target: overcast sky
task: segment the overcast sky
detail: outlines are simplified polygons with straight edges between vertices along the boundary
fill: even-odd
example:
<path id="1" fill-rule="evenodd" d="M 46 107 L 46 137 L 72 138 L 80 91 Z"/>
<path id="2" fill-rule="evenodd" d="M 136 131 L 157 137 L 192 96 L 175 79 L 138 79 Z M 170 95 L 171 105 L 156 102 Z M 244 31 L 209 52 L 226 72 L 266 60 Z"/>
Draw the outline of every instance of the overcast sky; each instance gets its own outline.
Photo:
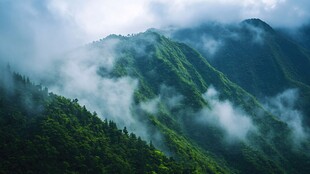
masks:
<path id="1" fill-rule="evenodd" d="M 197 25 L 210 20 L 222 22 L 238 22 L 248 18 L 260 18 L 275 27 L 283 26 L 288 27 L 295 27 L 308 22 L 310 17 L 310 0 L 0 0 L 0 60 L 9 59 L 12 64 L 17 61 L 21 62 L 21 57 L 30 57 L 43 59 L 42 57 L 48 55 L 55 54 L 72 47 L 100 39 L 112 33 L 124 35 L 144 31 L 149 28 L 181 27 Z M 24 64 L 31 64 L 33 63 L 25 60 Z"/>
<path id="2" fill-rule="evenodd" d="M 170 26 L 184 26 L 196 24 L 210 20 L 215 20 L 223 22 L 238 22 L 247 18 L 260 18 L 274 26 L 295 26 L 309 21 L 310 4 L 310 0 L 189 0 L 97 0 L 4 0 L 0 0 L 0 28 L 7 27 L 20 30 L 24 27 L 29 30 L 41 30 L 41 32 L 53 32 L 48 30 L 63 30 L 65 35 L 73 32 L 78 39 L 97 39 L 112 33 L 121 34 L 134 33 L 145 30 L 148 28 L 158 28 Z"/>

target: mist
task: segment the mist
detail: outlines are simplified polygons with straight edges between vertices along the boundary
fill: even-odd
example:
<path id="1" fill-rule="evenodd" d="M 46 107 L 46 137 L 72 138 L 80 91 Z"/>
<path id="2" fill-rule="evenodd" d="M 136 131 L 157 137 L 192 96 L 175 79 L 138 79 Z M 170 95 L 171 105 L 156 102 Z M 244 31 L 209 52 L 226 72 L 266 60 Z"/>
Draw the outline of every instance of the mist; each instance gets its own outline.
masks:
<path id="1" fill-rule="evenodd" d="M 223 44 L 224 43 L 220 40 L 216 40 L 212 38 L 205 37 L 204 36 L 202 40 L 204 49 L 208 52 L 210 57 L 211 57 L 219 50 L 219 46 L 220 48 Z"/>
<path id="2" fill-rule="evenodd" d="M 69 50 L 101 38 L 113 33 L 125 35 L 144 31 L 150 28 L 158 28 L 162 29 L 172 27 L 180 28 L 196 26 L 209 21 L 216 21 L 222 23 L 236 23 L 248 18 L 259 18 L 277 27 L 297 27 L 309 23 L 310 19 L 309 10 L 310 6 L 309 1 L 303 0 L 296 1 L 290 0 L 274 0 L 268 1 L 264 0 L 258 1 L 244 0 L 240 1 L 234 0 L 206 1 L 201 0 L 187 1 L 171 0 L 173 1 L 153 0 L 149 1 L 143 0 L 138 0 L 134 2 L 120 1 L 107 1 L 96 0 L 86 1 L 78 0 L 73 3 L 68 0 L 31 0 L 27 1 L 21 0 L 12 1 L 6 0 L 0 0 L 0 63 L 4 64 L 9 63 L 21 72 L 33 77 L 43 73 L 49 68 L 53 60 L 63 53 Z M 205 46 L 210 48 L 210 54 L 215 53 L 218 45 L 221 45 L 221 41 L 212 38 L 206 39 Z M 217 13 L 221 11 L 221 16 Z"/>
<path id="3" fill-rule="evenodd" d="M 160 87 L 160 93 L 154 98 L 140 103 L 140 105 L 141 109 L 147 112 L 152 114 L 156 114 L 159 112 L 159 108 L 161 104 L 165 106 L 168 111 L 170 111 L 179 107 L 184 99 L 184 96 L 179 93 L 172 87 L 162 84 Z"/>
<path id="4" fill-rule="evenodd" d="M 247 135 L 251 132 L 256 132 L 257 128 L 256 127 L 249 116 L 247 115 L 245 111 L 238 107 L 233 105 L 230 101 L 226 100 L 223 101 L 219 100 L 219 94 L 217 90 L 212 86 L 210 86 L 207 91 L 203 94 L 203 98 L 208 102 L 210 106 L 202 109 L 201 111 L 197 113 L 197 124 L 203 124 L 215 126 L 223 130 L 225 138 L 227 142 L 243 141 L 247 141 Z"/>
<path id="5" fill-rule="evenodd" d="M 259 23 L 257 19 L 251 20 L 245 20 L 241 22 L 237 23 L 231 23 L 227 24 L 218 22 L 212 22 L 202 23 L 201 25 L 182 28 L 174 28 L 166 30 L 159 30 L 159 32 L 169 38 L 185 43 L 198 50 L 206 59 L 212 63 L 218 58 L 221 58 L 226 51 L 232 48 L 231 46 L 237 43 L 242 43 L 244 42 L 252 44 L 259 47 L 264 45 L 266 38 L 270 33 L 268 24 Z"/>
<path id="6" fill-rule="evenodd" d="M 84 33 L 71 21 L 65 20 L 51 10 L 47 4 L 47 1 L 31 0 L 33 1 L 24 1 L 20 0 L 14 1 L 10 1 L 2 0 L 0 3 L 0 35 L 1 39 L 0 44 L 0 63 L 6 64 L 9 63 L 15 69 L 24 74 L 37 77 L 45 72 L 46 69 L 51 69 L 52 62 L 58 55 L 83 43 L 83 38 L 79 37 Z"/>
<path id="7" fill-rule="evenodd" d="M 309 135 L 307 129 L 303 124 L 303 115 L 301 111 L 297 109 L 296 108 L 296 101 L 297 101 L 299 97 L 299 93 L 297 89 L 288 89 L 273 97 L 267 98 L 264 101 L 264 107 L 275 116 L 280 120 L 286 123 L 287 124 L 291 131 L 291 135 L 289 135 L 291 138 L 293 144 L 297 146 L 298 146 L 308 138 L 309 138 Z"/>
<path id="8" fill-rule="evenodd" d="M 264 43 L 264 38 L 266 35 L 266 31 L 262 28 L 260 28 L 264 26 L 258 27 L 260 26 L 254 26 L 249 24 L 245 24 L 245 28 L 249 31 L 251 35 L 252 43 L 259 44 L 259 45 L 263 45 Z"/>
<path id="9" fill-rule="evenodd" d="M 53 92 L 73 99 L 77 98 L 80 105 L 83 105 L 92 112 L 96 112 L 98 117 L 114 121 L 121 130 L 125 126 L 130 133 L 131 131 L 145 140 L 153 140 L 155 146 L 160 137 L 160 135 L 155 128 L 147 126 L 145 115 L 139 111 L 139 106 L 136 105 L 134 101 L 134 93 L 138 87 L 139 81 L 133 77 L 125 76 L 116 78 L 109 75 L 118 59 L 119 55 L 118 48 L 119 40 L 115 38 L 110 38 L 72 51 L 65 54 L 63 59 L 58 59 L 54 62 L 58 66 L 46 76 L 44 82 L 49 88 Z"/>

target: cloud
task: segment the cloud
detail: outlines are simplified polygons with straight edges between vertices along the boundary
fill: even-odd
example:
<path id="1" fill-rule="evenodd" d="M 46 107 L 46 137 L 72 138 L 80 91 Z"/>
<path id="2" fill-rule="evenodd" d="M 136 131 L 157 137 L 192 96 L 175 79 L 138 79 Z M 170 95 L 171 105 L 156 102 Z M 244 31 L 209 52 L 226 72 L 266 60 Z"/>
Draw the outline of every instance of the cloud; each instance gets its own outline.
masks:
<path id="1" fill-rule="evenodd" d="M 262 45 L 263 43 L 264 45 L 264 38 L 266 34 L 264 30 L 265 29 L 263 29 L 259 27 L 254 26 L 249 24 L 245 24 L 245 28 L 250 31 L 252 39 L 252 42 L 258 44 Z"/>
<path id="2" fill-rule="evenodd" d="M 0 3 L 0 56 L 1 57 L 0 62 L 4 64 L 10 63 L 14 69 L 18 69 L 18 71 L 24 74 L 35 76 L 42 73 L 51 65 L 51 61 L 59 54 L 64 52 L 82 43 L 82 31 L 77 27 L 73 21 L 67 21 L 50 11 L 47 5 L 47 0 L 37 0 L 21 1 L 23 0 L 12 1 L 2 0 Z"/>
<path id="3" fill-rule="evenodd" d="M 200 124 L 206 124 L 216 126 L 223 130 L 225 133 L 226 140 L 230 142 L 237 140 L 245 141 L 247 140 L 247 136 L 249 132 L 255 132 L 257 128 L 253 123 L 251 119 L 241 108 L 233 106 L 233 105 L 229 100 L 221 101 L 219 100 L 218 95 L 219 95 L 215 88 L 211 86 L 207 91 L 207 92 L 203 94 L 203 98 L 209 103 L 210 108 L 203 108 L 198 114 L 197 112 L 198 117 L 197 122 Z"/>
<path id="4" fill-rule="evenodd" d="M 115 51 L 118 41 L 117 39 L 110 39 L 99 43 L 95 46 L 90 46 L 85 48 L 81 48 L 66 55 L 66 58 L 57 63 L 58 67 L 54 69 L 45 79 L 50 79 L 49 86 L 51 90 L 58 93 L 71 98 L 78 98 L 81 104 L 87 106 L 90 110 L 95 111 L 101 116 L 114 120 L 121 126 L 126 126 L 129 128 L 137 122 L 131 113 L 131 109 L 133 102 L 133 95 L 139 81 L 130 77 L 112 78 L 103 76 L 98 71 L 103 69 L 107 73 L 111 71 L 115 63 L 117 57 Z M 52 77 L 59 77 L 56 79 L 50 78 Z"/>
<path id="5" fill-rule="evenodd" d="M 170 26 L 185 26 L 198 24 L 210 20 L 224 22 L 234 22 L 253 17 L 260 18 L 275 25 L 298 25 L 309 20 L 309 2 L 305 0 L 293 1 L 295 0 L 260 0 L 256 1 L 250 0 L 221 0 L 217 1 L 211 0 L 194 0 L 190 1 L 182 0 L 173 0 L 169 1 L 161 0 L 149 0 L 123 1 L 102 1 L 98 0 L 84 1 L 80 0 L 74 3 L 70 1 L 52 0 L 49 4 L 54 9 L 60 11 L 62 16 L 66 18 L 71 17 L 85 30 L 92 33 L 118 32 L 121 33 L 135 32 L 154 27 L 158 28 Z M 218 14 L 220 10 L 221 15 Z"/>
<path id="6" fill-rule="evenodd" d="M 123 55 L 122 48 L 124 48 L 118 37 L 109 37 L 107 38 L 89 45 L 75 49 L 64 55 L 62 59 L 56 59 L 49 68 L 47 75 L 41 75 L 45 81 L 44 84 L 53 92 L 73 99 L 76 98 L 79 100 L 79 104 L 84 105 L 89 110 L 97 113 L 98 117 L 105 119 L 112 120 L 117 123 L 118 127 L 122 128 L 126 126 L 127 130 L 136 134 L 145 140 L 152 140 L 155 146 L 164 150 L 166 148 L 162 141 L 161 133 L 158 130 L 154 125 L 149 124 L 148 116 L 145 112 L 141 112 L 141 108 L 151 112 L 148 108 L 151 108 L 148 103 L 139 105 L 135 103 L 134 98 L 135 91 L 138 90 L 139 83 L 138 79 L 129 76 L 115 77 L 110 75 L 118 59 Z M 135 56 L 139 55 L 143 52 L 142 48 L 132 43 L 129 47 L 125 46 L 127 50 L 137 49 Z"/>
<path id="7" fill-rule="evenodd" d="M 215 38 L 209 37 L 202 37 L 202 49 L 206 51 L 208 53 L 208 57 L 212 57 L 219 49 L 221 47 L 224 45 L 223 41 L 214 39 Z"/>
<path id="8" fill-rule="evenodd" d="M 141 109 L 149 113 L 153 114 L 157 114 L 158 110 L 158 106 L 160 101 L 160 97 L 156 97 L 152 99 L 141 103 L 140 104 Z"/>
<path id="9" fill-rule="evenodd" d="M 257 1 L 249 0 L 221 0 L 217 1 L 209 0 L 195 0 L 191 1 L 179 0 L 163 1 L 165 0 L 147 0 L 125 1 L 99 0 L 88 0 L 90 1 L 78 0 L 74 1 L 68 0 L 30 0 L 26 1 L 22 0 L 11 1 L 7 0 L 0 0 L 0 63 L 6 64 L 8 62 L 22 73 L 34 76 L 43 72 L 51 63 L 51 61 L 64 52 L 78 46 L 101 38 L 113 33 L 124 35 L 144 31 L 149 28 L 186 27 L 197 25 L 208 21 L 231 22 L 238 22 L 244 19 L 253 17 L 260 18 L 270 23 L 274 26 L 296 26 L 309 22 L 310 12 L 310 1 L 302 0 L 297 1 L 289 0 L 261 0 Z M 220 42 L 217 40 L 210 40 L 210 42 L 206 42 L 206 46 L 211 47 L 210 51 L 215 50 Z M 222 12 L 220 16 L 218 12 Z"/>
<path id="10" fill-rule="evenodd" d="M 147 112 L 152 114 L 156 114 L 158 113 L 160 104 L 162 104 L 170 111 L 177 108 L 179 106 L 180 106 L 184 98 L 184 96 L 180 94 L 172 87 L 167 86 L 163 84 L 160 87 L 160 91 L 159 95 L 154 98 L 144 102 L 141 102 L 140 105 L 141 109 Z"/>
<path id="11" fill-rule="evenodd" d="M 265 108 L 279 119 L 287 124 L 288 126 L 291 130 L 291 136 L 292 140 L 295 145 L 298 145 L 309 137 L 305 127 L 302 125 L 303 117 L 302 112 L 296 109 L 295 105 L 297 100 L 298 100 L 298 90 L 296 89 L 288 89 L 274 97 L 268 98 L 266 98 L 264 104 Z"/>
<path id="12" fill-rule="evenodd" d="M 268 35 L 268 29 L 265 25 L 260 23 L 256 24 L 251 23 L 248 21 L 235 24 L 225 24 L 216 22 L 212 22 L 204 23 L 198 26 L 185 28 L 173 28 L 165 30 L 159 30 L 159 32 L 167 37 L 172 38 L 177 41 L 185 43 L 191 46 L 196 49 L 206 58 L 211 62 L 218 57 L 217 53 L 225 52 L 225 48 L 226 49 L 233 43 L 245 41 L 247 42 L 249 41 L 255 44 L 261 45 L 264 44 L 265 37 Z"/>

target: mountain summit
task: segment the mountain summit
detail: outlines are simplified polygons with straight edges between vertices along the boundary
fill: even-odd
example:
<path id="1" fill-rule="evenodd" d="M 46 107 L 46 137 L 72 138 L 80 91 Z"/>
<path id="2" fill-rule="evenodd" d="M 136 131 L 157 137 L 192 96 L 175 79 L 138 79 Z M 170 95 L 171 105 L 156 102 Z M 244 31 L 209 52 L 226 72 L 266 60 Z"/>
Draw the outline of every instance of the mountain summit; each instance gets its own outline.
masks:
<path id="1" fill-rule="evenodd" d="M 263 29 L 266 32 L 274 32 L 274 29 L 269 25 L 265 22 L 260 19 L 256 18 L 251 18 L 253 19 L 247 19 L 241 22 L 241 25 L 251 25 L 251 26 Z"/>

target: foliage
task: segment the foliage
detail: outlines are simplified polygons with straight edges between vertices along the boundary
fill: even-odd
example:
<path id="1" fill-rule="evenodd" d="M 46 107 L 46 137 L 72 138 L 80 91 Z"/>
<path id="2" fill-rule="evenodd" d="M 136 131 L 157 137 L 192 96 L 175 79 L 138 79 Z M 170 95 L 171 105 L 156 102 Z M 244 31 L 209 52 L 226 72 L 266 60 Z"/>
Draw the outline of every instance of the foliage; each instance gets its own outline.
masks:
<path id="1" fill-rule="evenodd" d="M 127 173 L 182 173 L 186 170 L 171 158 L 167 158 L 163 153 L 155 149 L 152 144 L 149 145 L 134 134 L 127 132 L 126 127 L 122 130 L 119 130 L 114 122 L 106 120 L 102 121 L 96 115 L 96 113 L 92 114 L 84 107 L 79 106 L 77 99 L 71 100 L 65 98 L 48 92 L 46 88 L 32 84 L 28 79 L 18 74 L 3 70 L 0 82 L 0 167 L 0 173 Z"/>
<path id="2" fill-rule="evenodd" d="M 160 101 L 157 113 L 148 115 L 150 122 L 158 128 L 162 134 L 168 150 L 177 159 L 186 163 L 195 171 L 199 173 L 284 173 L 288 171 L 291 173 L 301 173 L 308 170 L 309 156 L 303 154 L 303 150 L 292 151 L 288 138 L 289 130 L 286 124 L 276 119 L 275 117 L 263 110 L 259 103 L 255 98 L 240 87 L 232 82 L 222 73 L 211 66 L 203 56 L 199 53 L 190 47 L 182 43 L 178 43 L 151 31 L 149 31 L 130 37 L 121 37 L 116 56 L 118 57 L 113 73 L 116 78 L 125 74 L 139 80 L 139 86 L 135 93 L 135 100 L 136 104 L 150 100 L 157 96 L 163 95 L 161 90 L 163 85 L 171 87 L 175 91 L 184 97 L 177 108 L 172 109 L 167 106 L 164 101 Z M 231 144 L 225 142 L 224 133 L 216 127 L 208 125 L 198 125 L 195 113 L 202 108 L 209 107 L 208 101 L 202 98 L 202 94 L 205 93 L 211 84 L 220 92 L 220 100 L 229 100 L 234 104 L 244 109 L 251 118 L 259 131 L 248 135 L 248 142 L 237 141 Z M 298 165 L 291 163 L 290 159 L 299 159 Z M 285 86 L 279 82 L 281 87 Z M 306 141 L 305 146 L 310 143 Z M 107 38 L 101 42 L 106 42 Z M 273 135 L 267 137 L 272 132 Z M 227 66 L 233 66 L 228 63 Z"/>

